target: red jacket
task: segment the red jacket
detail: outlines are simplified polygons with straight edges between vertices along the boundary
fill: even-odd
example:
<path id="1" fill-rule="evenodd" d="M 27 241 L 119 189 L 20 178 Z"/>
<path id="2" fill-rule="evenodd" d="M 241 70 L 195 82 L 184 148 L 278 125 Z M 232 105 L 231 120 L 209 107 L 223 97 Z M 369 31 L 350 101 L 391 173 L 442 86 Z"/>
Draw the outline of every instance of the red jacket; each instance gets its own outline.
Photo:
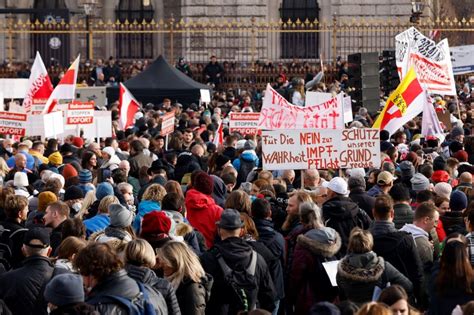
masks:
<path id="1" fill-rule="evenodd" d="M 185 201 L 187 214 L 187 218 L 192 226 L 202 234 L 206 241 L 206 245 L 211 248 L 215 239 L 217 230 L 216 221 L 219 221 L 223 210 L 220 206 L 218 206 L 210 195 L 206 195 L 194 189 L 191 189 L 186 192 L 186 197 Z"/>

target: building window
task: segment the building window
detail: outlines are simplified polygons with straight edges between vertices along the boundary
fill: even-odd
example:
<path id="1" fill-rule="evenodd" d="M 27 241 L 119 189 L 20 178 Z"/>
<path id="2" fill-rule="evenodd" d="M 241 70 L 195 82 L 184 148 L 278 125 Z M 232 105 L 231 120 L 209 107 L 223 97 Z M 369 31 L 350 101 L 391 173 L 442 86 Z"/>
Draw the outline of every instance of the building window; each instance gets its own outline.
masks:
<path id="1" fill-rule="evenodd" d="M 53 66 L 57 65 L 68 66 L 71 57 L 70 54 L 70 33 L 55 32 L 52 30 L 51 32 L 37 33 L 30 34 L 30 56 L 33 60 L 38 50 L 47 66 Z M 39 21 L 41 23 L 59 23 L 62 21 L 69 22 L 70 13 L 65 3 L 65 0 L 35 0 L 34 5 L 35 13 L 30 16 L 31 22 Z"/>
<path id="2" fill-rule="evenodd" d="M 281 58 L 317 58 L 319 54 L 318 32 L 281 32 Z M 283 22 L 295 22 L 299 19 L 303 23 L 307 20 L 312 23 L 319 18 L 319 7 L 316 0 L 283 0 L 280 10 L 280 16 Z M 316 24 L 308 25 L 302 24 L 297 29 L 301 30 L 310 29 L 316 30 L 317 26 Z M 289 30 L 292 28 L 284 28 Z"/>
<path id="3" fill-rule="evenodd" d="M 152 34 L 136 33 L 127 33 L 129 34 L 118 33 L 116 37 L 117 57 L 123 59 L 140 59 L 153 58 L 153 38 Z M 122 23 L 126 21 L 132 24 L 135 19 L 139 24 L 144 21 L 149 22 L 153 19 L 154 11 L 151 5 L 146 6 L 143 4 L 144 0 L 120 0 L 119 8 L 116 12 L 118 20 Z"/>

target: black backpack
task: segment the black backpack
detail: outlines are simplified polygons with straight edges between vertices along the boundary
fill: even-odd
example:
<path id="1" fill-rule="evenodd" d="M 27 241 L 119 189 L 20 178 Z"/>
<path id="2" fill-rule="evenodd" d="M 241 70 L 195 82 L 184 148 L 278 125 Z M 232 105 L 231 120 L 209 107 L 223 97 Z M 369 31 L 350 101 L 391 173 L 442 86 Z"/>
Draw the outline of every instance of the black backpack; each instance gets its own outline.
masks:
<path id="1" fill-rule="evenodd" d="M 251 259 L 250 263 L 245 270 L 232 270 L 225 262 L 221 254 L 218 252 L 216 257 L 219 265 L 224 275 L 225 282 L 230 286 L 232 294 L 229 297 L 229 313 L 236 313 L 240 311 L 249 311 L 255 309 L 256 307 L 258 291 L 258 285 L 257 278 L 255 277 L 257 262 L 257 252 L 252 249 Z"/>
<path id="2" fill-rule="evenodd" d="M 0 269 L 9 270 L 13 267 L 18 267 L 24 257 L 23 256 L 19 244 L 21 244 L 25 233 L 29 230 L 25 228 L 18 229 L 13 232 L 10 230 L 0 226 Z"/>
<path id="3" fill-rule="evenodd" d="M 238 171 L 237 182 L 237 186 L 235 187 L 238 187 L 241 183 L 246 182 L 248 174 L 256 167 L 256 165 L 255 161 L 246 161 L 243 159 L 239 157 L 240 163 L 240 167 Z"/>

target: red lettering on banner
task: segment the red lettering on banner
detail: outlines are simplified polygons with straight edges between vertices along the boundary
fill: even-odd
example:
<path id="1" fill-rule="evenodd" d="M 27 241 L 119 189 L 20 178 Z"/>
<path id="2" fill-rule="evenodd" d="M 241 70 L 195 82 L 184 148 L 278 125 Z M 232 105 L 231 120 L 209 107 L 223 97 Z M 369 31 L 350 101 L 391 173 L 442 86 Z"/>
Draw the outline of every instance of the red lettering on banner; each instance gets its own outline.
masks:
<path id="1" fill-rule="evenodd" d="M 93 117 L 68 117 L 67 120 L 67 124 L 92 124 L 93 122 Z"/>

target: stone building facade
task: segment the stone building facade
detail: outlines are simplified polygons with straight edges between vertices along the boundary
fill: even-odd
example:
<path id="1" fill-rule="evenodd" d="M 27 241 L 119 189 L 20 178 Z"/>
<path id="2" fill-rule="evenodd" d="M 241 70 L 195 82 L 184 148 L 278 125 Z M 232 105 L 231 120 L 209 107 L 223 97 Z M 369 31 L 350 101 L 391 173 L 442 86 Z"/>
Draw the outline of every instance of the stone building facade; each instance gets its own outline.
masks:
<path id="1" fill-rule="evenodd" d="M 302 40 L 283 44 L 283 36 L 278 32 L 259 32 L 250 36 L 250 31 L 242 33 L 219 33 L 220 21 L 236 20 L 242 28 L 249 24 L 258 25 L 271 21 L 275 23 L 289 16 L 308 17 L 332 23 L 334 15 L 338 20 L 360 20 L 366 18 L 376 18 L 382 20 L 388 18 L 399 17 L 401 21 L 409 20 L 412 8 L 411 0 L 211 0 L 95 0 L 96 4 L 91 16 L 92 21 L 102 20 L 115 22 L 126 17 L 145 17 L 149 21 L 167 20 L 173 18 L 177 21 L 189 22 L 206 21 L 212 22 L 216 32 L 181 32 L 174 35 L 172 45 L 167 33 L 153 33 L 141 35 L 96 34 L 93 39 L 93 57 L 117 56 L 123 59 L 153 58 L 162 53 L 171 57 L 170 48 L 173 52 L 172 57 L 185 56 L 195 60 L 207 60 L 213 53 L 222 59 L 249 60 L 276 59 L 296 57 L 317 58 L 321 53 L 328 58 L 334 57 L 334 39 L 338 48 L 347 45 L 365 45 L 361 34 L 347 34 L 339 33 L 334 36 L 323 33 L 315 33 L 311 35 L 301 35 Z M 0 60 L 5 60 L 12 56 L 15 61 L 32 60 L 36 48 L 49 57 L 60 51 L 67 55 L 58 58 L 71 58 L 79 52 L 87 56 L 87 34 L 79 33 L 61 36 L 50 35 L 42 37 L 26 33 L 16 34 L 9 37 L 7 30 L 0 28 Z M 0 8 L 15 9 L 41 9 L 41 13 L 35 15 L 18 13 L 0 14 L 0 23 L 31 20 L 33 16 L 41 18 L 50 17 L 59 19 L 64 18 L 75 23 L 85 19 L 83 3 L 92 0 L 0 0 Z M 439 0 L 425 0 L 424 16 L 435 17 L 439 15 Z M 300 54 L 300 44 L 306 46 L 307 53 Z M 51 50 L 55 44 L 60 45 L 61 49 Z M 147 1 L 151 5 L 142 7 Z M 51 40 L 52 36 L 58 39 Z"/>

